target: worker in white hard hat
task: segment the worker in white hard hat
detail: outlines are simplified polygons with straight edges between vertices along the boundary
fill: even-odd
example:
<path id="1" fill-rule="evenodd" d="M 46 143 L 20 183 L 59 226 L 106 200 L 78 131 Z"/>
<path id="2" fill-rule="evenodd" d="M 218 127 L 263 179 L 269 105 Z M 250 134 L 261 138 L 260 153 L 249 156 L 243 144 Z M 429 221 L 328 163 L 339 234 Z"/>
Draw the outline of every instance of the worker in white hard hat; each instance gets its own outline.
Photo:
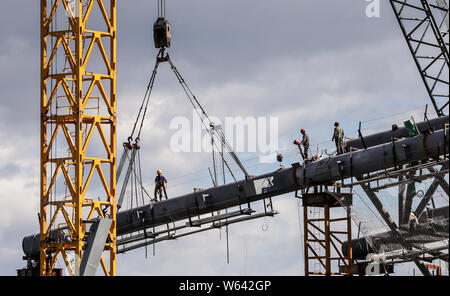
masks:
<path id="1" fill-rule="evenodd" d="M 167 198 L 168 200 L 166 189 L 167 183 L 167 179 L 162 175 L 162 171 L 161 170 L 157 170 L 157 175 L 155 179 L 154 199 L 155 203 L 157 200 L 157 196 L 159 193 L 160 201 L 162 201 L 162 194 L 164 191 L 164 195 L 167 201 Z"/>

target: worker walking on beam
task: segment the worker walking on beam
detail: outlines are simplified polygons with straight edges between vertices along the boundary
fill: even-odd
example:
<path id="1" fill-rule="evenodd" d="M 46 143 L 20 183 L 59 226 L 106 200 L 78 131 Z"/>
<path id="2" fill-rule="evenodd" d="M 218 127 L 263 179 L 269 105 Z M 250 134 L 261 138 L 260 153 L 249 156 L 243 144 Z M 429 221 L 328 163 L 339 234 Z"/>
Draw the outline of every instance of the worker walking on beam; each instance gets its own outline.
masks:
<path id="1" fill-rule="evenodd" d="M 298 146 L 304 160 L 305 161 L 309 160 L 308 159 L 309 141 L 309 137 L 304 129 L 301 129 L 302 139 L 302 141 L 301 142 L 297 140 L 294 141 L 294 144 Z M 303 153 L 301 147 L 301 146 L 303 146 Z"/>
<path id="2" fill-rule="evenodd" d="M 162 194 L 164 191 L 164 195 L 166 200 L 168 199 L 166 189 L 167 184 L 167 180 L 162 174 L 161 170 L 157 170 L 157 175 L 155 179 L 154 199 L 155 203 L 157 200 L 157 195 L 159 195 L 160 199 L 161 202 L 162 200 Z"/>
<path id="3" fill-rule="evenodd" d="M 339 126 L 339 122 L 335 122 L 334 126 L 335 126 L 333 134 L 332 141 L 334 141 L 336 146 L 338 156 L 340 154 L 341 154 L 345 153 L 344 140 L 344 132 L 343 128 Z"/>

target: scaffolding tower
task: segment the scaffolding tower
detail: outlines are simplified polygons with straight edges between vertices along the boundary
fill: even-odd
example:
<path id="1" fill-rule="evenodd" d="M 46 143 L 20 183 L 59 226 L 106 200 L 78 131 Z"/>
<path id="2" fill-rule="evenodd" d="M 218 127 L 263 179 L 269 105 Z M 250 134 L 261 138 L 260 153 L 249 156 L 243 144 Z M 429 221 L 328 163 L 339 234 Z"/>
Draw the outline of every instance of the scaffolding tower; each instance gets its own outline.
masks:
<path id="1" fill-rule="evenodd" d="M 351 231 L 351 215 L 352 193 L 330 192 L 327 189 L 323 190 L 321 185 L 319 189 L 316 185 L 313 193 L 302 193 L 304 224 L 304 253 L 305 276 L 314 275 L 352 275 Z M 341 251 L 344 241 L 348 242 L 349 253 L 345 256 Z M 330 211 L 335 208 L 340 208 L 345 210 L 344 215 L 340 216 L 337 211 L 333 211 L 333 216 Z"/>

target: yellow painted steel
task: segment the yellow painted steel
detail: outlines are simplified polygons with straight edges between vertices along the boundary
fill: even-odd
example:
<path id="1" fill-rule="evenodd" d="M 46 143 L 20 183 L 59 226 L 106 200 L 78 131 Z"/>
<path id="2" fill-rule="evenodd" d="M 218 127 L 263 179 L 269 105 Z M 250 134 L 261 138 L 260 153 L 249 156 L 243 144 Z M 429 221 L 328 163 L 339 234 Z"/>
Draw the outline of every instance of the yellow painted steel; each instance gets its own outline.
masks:
<path id="1" fill-rule="evenodd" d="M 52 275 L 58 258 L 62 258 L 70 274 L 77 274 L 83 253 L 84 240 L 86 233 L 86 225 L 84 221 L 107 215 L 113 220 L 103 255 L 110 254 L 107 263 L 102 256 L 100 263 L 105 275 L 116 275 L 116 76 L 116 0 L 41 0 L 41 167 L 40 204 L 40 276 Z M 95 98 L 103 104 L 96 115 L 87 114 L 88 103 Z M 62 240 L 62 231 L 57 241 L 50 239 L 50 230 L 68 228 L 69 234 Z M 95 18 L 94 23 L 103 22 L 104 31 L 91 30 L 88 26 L 88 20 Z M 58 178 L 64 182 L 68 195 L 57 195 L 56 188 Z M 106 73 L 92 73 L 87 70 L 90 66 L 99 64 L 104 65 Z M 88 196 L 88 189 L 93 186 L 100 187 L 101 196 Z M 88 154 L 89 147 L 95 145 L 95 151 L 100 150 L 104 157 L 100 158 Z M 61 99 L 68 104 L 62 114 L 58 114 L 58 103 Z M 67 155 L 58 157 L 58 148 L 62 142 L 67 149 Z M 57 69 L 58 53 L 60 61 L 62 56 L 66 66 L 65 70 Z M 101 144 L 92 143 L 93 134 L 97 134 Z M 90 184 L 96 174 L 100 184 Z M 98 58 L 93 56 L 94 49 L 100 53 Z M 61 23 L 65 24 L 64 30 L 57 30 Z M 94 90 L 98 93 L 97 97 L 92 96 Z M 98 13 L 92 13 L 95 5 Z M 61 22 L 61 14 L 65 18 Z M 74 263 L 69 258 L 75 258 Z"/>
<path id="2" fill-rule="evenodd" d="M 311 205 L 303 205 L 304 259 L 305 276 L 314 275 L 323 275 L 327 276 L 336 275 L 351 276 L 353 269 L 353 258 L 351 240 L 352 240 L 351 231 L 351 205 L 337 205 L 335 200 L 332 203 L 321 201 Z M 345 210 L 345 216 L 338 218 L 331 218 L 330 208 L 337 207 Z M 348 243 L 348 254 L 346 257 L 342 252 L 342 245 L 345 238 Z M 338 231 L 339 227 L 343 227 L 345 223 L 346 230 Z M 304 195 L 303 196 L 304 200 L 315 194 Z M 340 226 L 338 222 L 344 222 Z"/>

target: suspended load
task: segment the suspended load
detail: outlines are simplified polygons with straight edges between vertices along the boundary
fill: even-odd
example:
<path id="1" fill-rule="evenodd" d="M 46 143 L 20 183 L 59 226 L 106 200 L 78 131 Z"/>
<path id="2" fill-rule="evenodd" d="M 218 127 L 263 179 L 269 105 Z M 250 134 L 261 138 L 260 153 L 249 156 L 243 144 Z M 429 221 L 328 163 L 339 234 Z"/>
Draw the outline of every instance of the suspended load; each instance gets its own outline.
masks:
<path id="1" fill-rule="evenodd" d="M 162 17 L 158 17 L 156 21 L 154 23 L 153 30 L 154 32 L 153 37 L 154 35 L 154 40 L 155 48 L 169 48 L 170 46 L 171 39 L 170 24 L 166 19 Z"/>

